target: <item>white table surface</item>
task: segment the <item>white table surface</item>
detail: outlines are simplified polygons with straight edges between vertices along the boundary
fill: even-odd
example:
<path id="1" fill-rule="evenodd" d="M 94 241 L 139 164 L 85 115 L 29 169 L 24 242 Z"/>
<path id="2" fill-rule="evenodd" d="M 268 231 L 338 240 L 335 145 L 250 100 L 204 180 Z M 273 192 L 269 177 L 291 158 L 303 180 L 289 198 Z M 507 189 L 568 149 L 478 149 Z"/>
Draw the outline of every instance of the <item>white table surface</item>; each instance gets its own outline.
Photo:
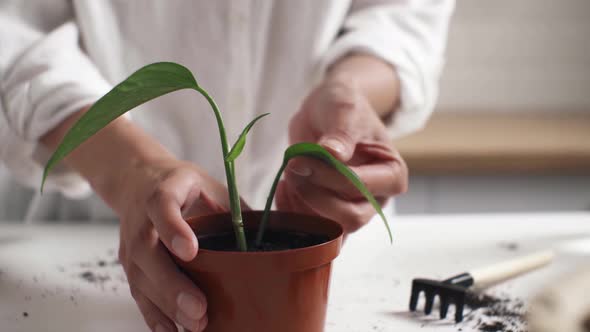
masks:
<path id="1" fill-rule="evenodd" d="M 443 278 L 476 267 L 547 248 L 554 248 L 557 252 L 556 260 L 548 267 L 498 286 L 490 291 L 527 299 L 560 275 L 590 263 L 590 213 L 555 214 L 528 214 L 395 217 L 392 221 L 395 244 L 389 245 L 383 226 L 376 220 L 348 240 L 336 262 L 333 274 L 326 332 L 407 331 L 472 331 L 468 324 L 456 325 L 450 320 L 440 320 L 407 312 L 411 279 L 417 277 Z M 24 225 L 0 223 L 0 332 L 85 331 L 148 331 L 129 293 L 121 267 L 112 263 L 116 258 L 118 231 L 115 226 L 59 224 L 55 225 Z M 80 274 L 88 270 L 110 279 L 100 283 L 90 283 L 80 278 Z M 517 250 L 508 250 L 505 244 L 511 242 L 519 244 Z M 104 260 L 107 266 L 98 266 L 100 260 Z"/>

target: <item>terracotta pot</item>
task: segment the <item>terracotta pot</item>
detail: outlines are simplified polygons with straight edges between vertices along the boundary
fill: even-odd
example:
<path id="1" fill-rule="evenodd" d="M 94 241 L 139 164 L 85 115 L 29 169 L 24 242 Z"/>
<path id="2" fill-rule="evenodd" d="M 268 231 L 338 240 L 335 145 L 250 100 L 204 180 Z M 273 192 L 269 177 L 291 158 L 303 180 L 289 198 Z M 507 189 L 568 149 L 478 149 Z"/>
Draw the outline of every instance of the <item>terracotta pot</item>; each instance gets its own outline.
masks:
<path id="1" fill-rule="evenodd" d="M 324 328 L 331 268 L 331 263 L 338 255 L 341 247 L 343 230 L 339 224 L 327 219 L 292 213 L 272 212 L 269 224 L 270 229 L 303 232 L 327 236 L 329 240 L 321 244 L 304 248 L 288 250 L 265 252 L 216 251 L 200 249 L 196 258 L 190 262 L 176 261 L 206 295 L 208 302 L 208 324 L 206 332 L 322 332 Z M 231 218 L 229 214 L 218 214 L 190 219 L 187 221 L 199 236 L 213 235 L 232 231 Z M 261 210 L 243 213 L 246 232 L 255 232 L 262 214 Z"/>

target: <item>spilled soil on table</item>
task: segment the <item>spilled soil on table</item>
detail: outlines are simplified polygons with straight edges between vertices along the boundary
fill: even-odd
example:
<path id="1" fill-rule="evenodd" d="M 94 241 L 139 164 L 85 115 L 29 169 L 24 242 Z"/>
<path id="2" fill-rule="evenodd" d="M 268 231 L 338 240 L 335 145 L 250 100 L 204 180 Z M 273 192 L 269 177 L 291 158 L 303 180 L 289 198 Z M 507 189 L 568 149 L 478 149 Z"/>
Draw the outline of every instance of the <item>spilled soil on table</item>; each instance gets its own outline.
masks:
<path id="1" fill-rule="evenodd" d="M 466 304 L 471 310 L 466 316 L 465 322 L 460 325 L 467 325 L 478 331 L 487 332 L 527 332 L 528 330 L 525 318 L 526 312 L 526 308 L 522 299 L 511 297 L 505 294 L 496 295 L 468 293 L 466 300 Z M 463 331 L 460 327 L 458 331 Z"/>

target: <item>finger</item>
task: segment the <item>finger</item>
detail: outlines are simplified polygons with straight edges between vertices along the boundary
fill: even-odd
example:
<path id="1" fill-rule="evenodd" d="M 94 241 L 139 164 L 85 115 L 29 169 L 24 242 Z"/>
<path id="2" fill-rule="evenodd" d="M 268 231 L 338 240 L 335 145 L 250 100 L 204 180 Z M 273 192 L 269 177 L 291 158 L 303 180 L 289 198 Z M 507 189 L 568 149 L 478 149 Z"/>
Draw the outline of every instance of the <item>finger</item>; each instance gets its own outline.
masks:
<path id="1" fill-rule="evenodd" d="M 199 189 L 196 185 L 197 181 L 192 174 L 170 177 L 160 184 L 149 198 L 147 204 L 147 210 L 148 216 L 159 234 L 159 237 L 169 250 L 182 260 L 187 261 L 191 260 L 196 256 L 198 249 L 198 241 L 193 231 L 183 218 L 181 210 L 187 199 L 194 200 L 201 196 Z"/>
<path id="2" fill-rule="evenodd" d="M 212 214 L 226 212 L 227 210 L 226 208 L 219 204 L 213 199 L 212 199 L 208 193 L 201 192 L 199 197 L 191 202 L 187 202 L 185 207 L 182 209 L 182 213 L 183 219 L 187 219 L 190 217 L 195 217 Z"/>
<path id="3" fill-rule="evenodd" d="M 145 296 L 141 292 L 134 287 L 131 291 L 133 297 L 136 302 L 145 321 L 148 326 L 152 331 L 157 332 L 178 332 L 177 328 L 173 321 L 171 320 L 165 315 Z"/>
<path id="4" fill-rule="evenodd" d="M 119 242 L 118 259 L 122 266 L 125 268 L 127 256 L 126 251 L 125 238 L 126 232 L 124 231 L 125 227 L 124 224 L 124 220 L 121 220 L 121 224 L 119 234 Z"/>
<path id="5" fill-rule="evenodd" d="M 398 151 L 392 148 L 390 144 L 386 143 L 387 141 L 372 140 L 368 141 L 369 140 L 358 142 L 355 150 L 355 154 L 351 160 L 349 164 L 354 165 L 360 165 L 377 161 L 393 161 L 402 159 Z"/>
<path id="6" fill-rule="evenodd" d="M 282 180 L 278 183 L 277 188 L 275 193 L 275 197 L 274 197 L 277 210 L 282 211 L 293 211 L 290 203 L 288 198 L 285 186 L 285 182 L 286 181 Z"/>
<path id="7" fill-rule="evenodd" d="M 288 182 L 283 180 L 279 182 L 277 189 L 275 198 L 277 207 L 278 210 L 283 211 L 295 212 L 304 214 L 313 215 L 319 215 L 314 211 L 303 201 L 298 197 L 296 192 L 293 186 L 289 185 Z"/>
<path id="8" fill-rule="evenodd" d="M 381 197 L 389 197 L 407 192 L 408 186 L 408 170 L 404 161 L 396 161 L 391 162 L 365 165 L 356 167 L 354 167 L 354 170 L 361 180 L 365 183 L 367 188 L 374 196 Z"/>
<path id="9" fill-rule="evenodd" d="M 353 202 L 342 199 L 329 190 L 310 184 L 300 184 L 295 186 L 294 195 L 294 200 L 298 200 L 300 204 L 306 205 L 316 214 L 338 222 L 342 225 L 345 231 L 349 233 L 357 230 L 368 222 L 376 213 L 372 205 L 367 201 L 361 201 Z"/>
<path id="10" fill-rule="evenodd" d="M 289 143 L 302 142 L 313 142 L 317 141 L 318 137 L 316 132 L 311 128 L 309 124 L 311 121 L 309 112 L 299 111 L 292 117 L 289 123 Z M 304 103 L 303 109 L 308 108 Z"/>
<path id="11" fill-rule="evenodd" d="M 363 113 L 367 111 L 367 105 L 363 104 L 362 98 L 347 84 L 332 84 L 327 93 L 327 99 L 322 106 L 329 109 L 330 116 L 329 119 L 323 118 L 324 121 L 320 121 L 320 130 L 318 143 L 328 150 L 338 159 L 344 162 L 348 161 L 352 156 L 354 152 L 356 144 L 364 137 L 372 132 L 370 125 Z M 326 114 L 327 110 L 318 110 L 317 114 Z"/>
<path id="12" fill-rule="evenodd" d="M 334 127 L 322 135 L 318 141 L 318 144 L 327 150 L 337 159 L 343 162 L 347 162 L 352 158 L 355 146 L 359 138 L 355 135 L 356 131 L 352 129 L 347 130 L 342 127 Z"/>
<path id="13" fill-rule="evenodd" d="M 174 319 L 189 329 L 195 329 L 192 325 L 187 327 L 184 323 L 198 321 L 205 315 L 207 304 L 205 296 L 176 266 L 162 244 L 157 239 L 157 234 L 154 240 L 153 236 L 144 237 L 141 242 L 144 245 L 135 245 L 128 254 L 132 256 L 135 264 L 127 275 L 133 279 L 129 282 L 138 288 L 169 317 Z"/>
<path id="14" fill-rule="evenodd" d="M 135 272 L 133 272 L 134 280 L 132 291 L 132 296 L 134 291 L 141 294 L 153 304 L 164 315 L 169 319 L 173 319 L 178 324 L 191 331 L 199 331 L 201 327 L 201 323 L 205 315 L 198 318 L 191 317 L 185 312 L 181 310 L 174 314 L 168 313 L 167 309 L 163 308 L 161 303 L 165 302 L 161 293 L 156 290 L 160 288 L 151 282 L 151 281 L 139 268 L 135 267 Z M 133 298 L 137 298 L 135 294 Z"/>
<path id="15" fill-rule="evenodd" d="M 285 176 L 286 181 L 295 185 L 298 184 L 308 183 L 329 190 L 336 193 L 342 198 L 350 200 L 358 200 L 364 198 L 363 194 L 344 176 L 335 169 L 321 161 L 308 158 L 293 159 L 289 164 Z M 351 166 L 350 169 L 355 172 L 370 192 L 375 196 L 381 196 L 386 197 L 398 194 L 404 191 L 407 187 L 407 172 L 403 165 L 395 161 L 383 162 L 358 166 Z"/>

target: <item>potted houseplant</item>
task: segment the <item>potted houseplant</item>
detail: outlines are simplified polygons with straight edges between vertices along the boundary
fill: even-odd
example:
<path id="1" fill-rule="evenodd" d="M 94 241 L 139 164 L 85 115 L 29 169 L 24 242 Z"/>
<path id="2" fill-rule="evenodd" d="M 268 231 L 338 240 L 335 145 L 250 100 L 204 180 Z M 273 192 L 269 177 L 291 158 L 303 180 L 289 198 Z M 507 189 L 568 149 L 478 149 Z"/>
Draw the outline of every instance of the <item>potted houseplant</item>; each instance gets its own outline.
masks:
<path id="1" fill-rule="evenodd" d="M 254 331 L 259 332 L 291 331 L 322 332 L 324 326 L 331 261 L 338 255 L 342 242 L 342 229 L 338 223 L 323 218 L 292 213 L 270 211 L 277 184 L 289 160 L 301 156 L 320 159 L 338 170 L 369 200 L 383 220 L 391 240 L 391 232 L 380 206 L 355 173 L 319 145 L 311 143 L 298 143 L 287 148 L 280 168 L 274 180 L 264 210 L 242 213 L 234 169 L 236 159 L 245 147 L 247 133 L 257 121 L 268 114 L 259 115 L 246 126 L 230 150 L 221 114 L 213 98 L 199 85 L 190 71 L 182 65 L 169 62 L 159 62 L 141 68 L 101 98 L 73 125 L 46 164 L 41 188 L 50 169 L 83 142 L 119 116 L 141 104 L 168 93 L 183 89 L 194 89 L 206 98 L 214 111 L 219 130 L 230 204 L 230 213 L 204 216 L 187 220 L 198 236 L 200 251 L 192 262 L 176 261 L 207 296 L 209 321 L 206 331 L 216 332 Z"/>

